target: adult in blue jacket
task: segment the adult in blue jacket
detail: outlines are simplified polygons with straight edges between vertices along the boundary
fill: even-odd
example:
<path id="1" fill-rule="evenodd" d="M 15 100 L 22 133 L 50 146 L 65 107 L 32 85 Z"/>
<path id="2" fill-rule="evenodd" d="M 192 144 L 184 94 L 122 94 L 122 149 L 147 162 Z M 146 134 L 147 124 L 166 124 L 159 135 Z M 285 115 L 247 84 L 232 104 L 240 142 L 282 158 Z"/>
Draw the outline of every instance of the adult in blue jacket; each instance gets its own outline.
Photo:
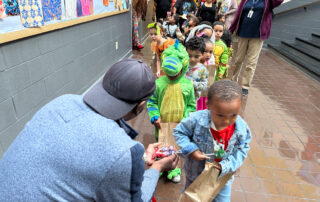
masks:
<path id="1" fill-rule="evenodd" d="M 174 155 L 155 162 L 151 161 L 155 145 L 149 146 L 146 153 L 147 158 L 151 166 L 146 172 L 143 159 L 144 147 L 133 139 L 138 133 L 124 122 L 136 116 L 142 111 L 145 102 L 152 95 L 155 88 L 155 83 L 153 75 L 149 67 L 141 61 L 127 59 L 114 64 L 106 74 L 102 80 L 86 93 L 84 97 L 77 95 L 63 95 L 50 102 L 37 112 L 17 137 L 5 154 L 0 162 L 0 201 L 127 201 L 151 201 L 161 171 L 174 169 L 178 161 L 178 157 Z"/>

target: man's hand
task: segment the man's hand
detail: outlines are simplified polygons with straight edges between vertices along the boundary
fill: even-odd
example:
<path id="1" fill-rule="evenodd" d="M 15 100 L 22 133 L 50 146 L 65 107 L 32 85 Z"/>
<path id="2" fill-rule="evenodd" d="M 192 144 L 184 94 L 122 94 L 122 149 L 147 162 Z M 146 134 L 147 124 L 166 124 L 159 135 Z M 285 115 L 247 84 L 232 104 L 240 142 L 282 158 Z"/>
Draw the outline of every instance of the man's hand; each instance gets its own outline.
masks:
<path id="1" fill-rule="evenodd" d="M 154 163 L 154 159 L 153 157 L 155 153 L 155 150 L 159 147 L 161 143 L 155 143 L 153 144 L 149 144 L 147 148 L 145 154 L 146 152 L 147 161 L 148 162 L 146 162 L 148 166 L 150 166 Z"/>
<path id="2" fill-rule="evenodd" d="M 160 172 L 167 171 L 175 169 L 179 160 L 179 159 L 178 155 L 174 154 L 168 157 L 165 157 L 159 160 L 154 162 L 151 167 L 152 168 L 159 171 Z"/>
<path id="3" fill-rule="evenodd" d="M 155 120 L 153 124 L 156 126 L 154 127 L 161 128 L 160 123 L 161 125 L 161 121 L 160 116 L 156 121 Z"/>
<path id="4" fill-rule="evenodd" d="M 198 150 L 197 150 L 193 152 L 189 155 L 195 160 L 200 161 L 208 159 L 209 159 L 211 158 L 207 156 L 202 152 L 201 152 Z"/>

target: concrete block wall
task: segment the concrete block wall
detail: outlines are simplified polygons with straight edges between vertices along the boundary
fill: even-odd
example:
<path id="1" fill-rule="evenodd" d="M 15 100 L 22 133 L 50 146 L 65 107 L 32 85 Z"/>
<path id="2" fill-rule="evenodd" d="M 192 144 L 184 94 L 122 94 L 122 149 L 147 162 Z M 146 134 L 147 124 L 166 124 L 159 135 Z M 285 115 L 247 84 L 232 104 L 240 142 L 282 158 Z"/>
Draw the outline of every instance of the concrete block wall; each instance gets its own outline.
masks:
<path id="1" fill-rule="evenodd" d="M 25 124 L 33 115 L 38 109 L 53 99 L 63 94 L 69 93 L 80 94 L 93 84 L 98 78 L 104 74 L 111 65 L 120 59 L 131 54 L 131 12 L 125 13 L 86 23 L 40 35 L 0 45 L 0 159 L 4 153 L 15 138 L 23 128 Z M 116 40 L 118 43 L 118 50 L 115 49 Z"/>
<path id="2" fill-rule="evenodd" d="M 282 5 L 275 9 L 275 13 L 276 15 L 272 22 L 271 34 L 269 39 L 266 40 L 266 42 L 274 45 L 279 45 L 281 41 L 294 42 L 296 37 L 300 37 L 306 39 L 310 38 L 312 33 L 316 33 L 320 34 L 320 1 L 312 0 L 300 1 L 302 0 L 293 0 L 289 2 Z M 290 9 L 297 7 L 298 9 L 286 12 L 286 11 Z M 300 6 L 306 5 L 312 3 L 314 4 L 308 6 L 302 7 Z M 315 3 L 314 2 L 319 2 Z"/>

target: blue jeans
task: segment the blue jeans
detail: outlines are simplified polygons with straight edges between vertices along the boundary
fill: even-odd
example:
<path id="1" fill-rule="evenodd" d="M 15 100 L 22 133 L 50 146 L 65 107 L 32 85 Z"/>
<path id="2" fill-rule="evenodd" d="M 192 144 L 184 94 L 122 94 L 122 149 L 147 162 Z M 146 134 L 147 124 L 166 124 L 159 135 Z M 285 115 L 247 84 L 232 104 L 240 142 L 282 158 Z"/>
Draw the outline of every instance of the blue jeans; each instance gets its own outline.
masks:
<path id="1" fill-rule="evenodd" d="M 216 202 L 230 202 L 231 194 L 231 187 L 233 180 L 229 180 L 227 183 L 221 190 L 218 194 L 213 201 Z"/>

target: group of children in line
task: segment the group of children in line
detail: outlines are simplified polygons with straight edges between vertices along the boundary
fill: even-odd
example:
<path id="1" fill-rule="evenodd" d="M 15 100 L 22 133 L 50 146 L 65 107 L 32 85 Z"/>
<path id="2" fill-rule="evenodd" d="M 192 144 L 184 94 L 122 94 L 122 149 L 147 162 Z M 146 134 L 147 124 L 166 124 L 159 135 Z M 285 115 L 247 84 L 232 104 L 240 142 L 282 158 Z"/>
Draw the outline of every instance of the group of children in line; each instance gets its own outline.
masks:
<path id="1" fill-rule="evenodd" d="M 247 125 L 239 116 L 241 106 L 242 94 L 241 86 L 232 81 L 226 80 L 228 59 L 230 55 L 231 34 L 226 31 L 222 20 L 213 23 L 206 21 L 199 23 L 199 19 L 193 15 L 189 15 L 182 27 L 183 32 L 179 31 L 178 16 L 173 16 L 169 13 L 167 21 L 162 23 L 152 23 L 148 25 L 150 36 L 152 40 L 157 62 L 157 76 L 155 92 L 147 102 L 147 109 L 152 123 L 156 129 L 156 139 L 161 123 L 180 123 L 174 131 L 176 142 L 181 148 L 181 152 L 186 158 L 184 166 L 186 173 L 186 188 L 199 176 L 204 168 L 205 160 L 219 162 L 220 175 L 235 172 L 243 162 L 247 154 L 251 137 L 250 131 Z M 232 178 L 216 197 L 216 201 L 226 201 L 230 200 Z M 226 154 L 218 159 L 216 155 L 209 157 L 205 155 L 214 151 L 214 143 L 221 145 Z M 180 182 L 181 168 L 177 168 L 170 173 L 173 182 Z"/>

